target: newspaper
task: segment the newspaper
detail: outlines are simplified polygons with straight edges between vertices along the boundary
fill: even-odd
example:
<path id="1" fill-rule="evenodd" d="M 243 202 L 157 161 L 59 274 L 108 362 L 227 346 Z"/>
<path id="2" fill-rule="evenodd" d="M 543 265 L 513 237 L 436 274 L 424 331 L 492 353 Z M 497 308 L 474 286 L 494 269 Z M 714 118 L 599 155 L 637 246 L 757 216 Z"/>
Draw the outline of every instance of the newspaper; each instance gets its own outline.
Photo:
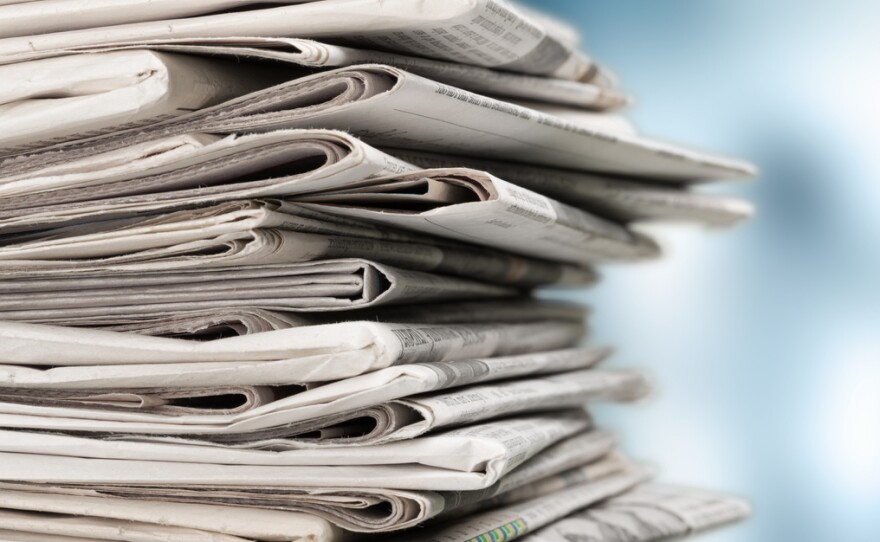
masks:
<path id="1" fill-rule="evenodd" d="M 367 49 L 347 47 L 309 40 L 272 37 L 231 37 L 215 38 L 165 39 L 110 44 L 105 46 L 76 48 L 55 52 L 59 55 L 94 53 L 134 49 L 146 49 L 174 53 L 227 56 L 258 61 L 276 61 L 313 69 L 324 69 L 365 64 L 383 64 L 400 68 L 421 76 L 481 94 L 546 103 L 559 104 L 591 110 L 608 110 L 626 105 L 629 101 L 628 97 L 614 88 L 598 84 L 494 70 L 471 65 Z"/>
<path id="2" fill-rule="evenodd" d="M 78 275 L 74 278 L 24 279 L 4 281 L 0 286 L 0 320 L 63 324 L 91 317 L 163 316 L 177 311 L 234 309 L 240 307 L 282 311 L 343 311 L 354 308 L 393 304 L 516 296 L 517 290 L 447 276 L 402 270 L 363 260 L 325 260 L 321 262 L 264 268 L 235 268 L 212 272 L 157 273 L 110 277 L 103 275 Z"/>
<path id="3" fill-rule="evenodd" d="M 638 259 L 656 255 L 659 249 L 652 240 L 618 225 L 473 169 L 424 170 L 409 175 L 377 178 L 358 187 L 301 197 L 299 201 L 323 203 L 317 206 L 271 201 L 240 201 L 164 214 L 124 216 L 98 223 L 94 213 L 82 214 L 56 230 L 41 231 L 39 215 L 5 222 L 13 229 L 39 229 L 33 234 L 10 235 L 8 243 L 20 242 L 0 249 L 0 266 L 42 267 L 59 264 L 85 271 L 94 268 L 97 259 L 102 266 L 168 260 L 160 264 L 165 269 L 177 259 L 228 262 L 236 251 L 253 262 L 267 264 L 337 257 L 367 257 L 378 252 L 386 263 L 411 268 L 414 258 L 424 262 L 417 269 L 425 269 L 443 247 L 412 247 L 414 243 L 426 244 L 424 235 L 394 235 L 398 229 L 413 229 L 434 237 L 450 237 L 462 243 L 471 243 L 542 259 L 584 266 L 597 259 Z M 378 240 L 410 242 L 376 246 L 354 238 L 368 236 Z M 483 268 L 473 262 L 471 249 L 458 268 Z M 479 278 L 496 278 L 511 274 L 509 264 L 499 273 L 483 273 Z M 366 222 L 384 224 L 392 229 L 373 227 L 364 233 L 360 225 Z M 214 248 L 207 256 L 193 258 L 190 253 L 205 254 L 205 243 Z M 562 268 L 556 268 L 556 281 L 565 274 Z"/>
<path id="4" fill-rule="evenodd" d="M 608 355 L 606 349 L 584 350 L 577 349 L 525 355 L 397 366 L 315 387 L 295 386 L 254 386 L 135 388 L 122 387 L 104 388 L 71 387 L 55 390 L 0 388 L 0 413 L 18 415 L 19 422 L 10 420 L 8 427 L 132 434 L 243 434 L 244 438 L 252 431 L 277 427 L 284 429 L 295 423 L 360 412 L 371 407 L 421 394 L 465 387 L 480 404 L 498 409 L 505 399 L 518 391 L 524 400 L 531 397 L 554 405 L 550 397 L 542 396 L 544 381 L 494 386 L 487 390 L 472 387 L 481 383 L 582 370 L 592 367 Z M 644 386 L 643 378 L 631 373 L 593 370 L 579 382 L 561 390 L 576 394 L 628 398 Z M 441 416 L 432 416 L 433 422 L 449 425 L 453 407 L 447 407 Z M 420 408 L 445 396 L 414 398 Z M 173 402 L 189 397 L 203 400 Z M 31 425 L 20 423 L 32 416 Z M 487 395 L 491 391 L 497 392 L 495 399 Z M 497 412 L 485 412 L 489 416 L 498 416 Z"/>
<path id="5" fill-rule="evenodd" d="M 600 260 L 636 260 L 657 256 L 660 250 L 653 240 L 616 224 L 476 170 L 458 168 L 454 169 L 426 170 L 404 175 L 376 179 L 364 186 L 304 197 L 301 201 L 319 203 L 318 210 L 462 241 L 468 241 L 535 257 L 583 265 Z"/>
<path id="6" fill-rule="evenodd" d="M 475 94 L 386 66 L 365 65 L 320 73 L 193 114 L 191 123 L 202 117 L 207 125 L 224 121 L 263 129 L 308 126 L 319 123 L 323 126 L 345 128 L 377 145 L 498 158 L 566 168 L 664 178 L 737 177 L 751 173 L 751 167 L 742 163 L 699 153 L 635 136 L 593 129 L 533 110 Z M 291 94 L 317 96 L 321 91 L 328 92 L 330 84 L 360 88 L 339 107 L 327 100 L 307 111 L 292 109 L 259 115 L 252 114 L 254 97 L 262 95 L 260 111 L 265 111 Z M 184 125 L 189 118 L 181 117 Z"/>
<path id="7" fill-rule="evenodd" d="M 547 261 L 457 242 L 447 241 L 339 216 L 301 205 L 275 200 L 242 200 L 168 212 L 158 211 L 135 213 L 130 209 L 114 218 L 101 220 L 101 212 L 69 216 L 65 224 L 54 224 L 55 228 L 40 227 L 41 217 L 23 216 L 12 229 L 29 229 L 5 235 L 6 247 L 0 247 L 0 276 L 21 281 L 46 277 L 69 277 L 73 271 L 80 278 L 105 278 L 110 275 L 131 278 L 131 274 L 199 273 L 222 270 L 245 274 L 258 268 L 269 274 L 296 267 L 305 262 L 340 259 L 366 259 L 409 270 L 462 276 L 487 282 L 524 288 L 547 284 L 570 285 L 592 284 L 596 279 L 596 273 L 586 266 Z M 428 285 L 430 278 L 424 277 L 417 282 Z"/>
<path id="8" fill-rule="evenodd" d="M 319 516 L 349 531 L 376 533 L 406 529 L 443 514 L 461 513 L 463 502 L 483 503 L 491 501 L 493 496 L 503 492 L 503 487 L 530 488 L 535 492 L 549 491 L 554 482 L 566 478 L 573 470 L 564 468 L 567 463 L 573 463 L 593 481 L 625 470 L 629 463 L 609 453 L 614 441 L 604 433 L 590 432 L 574 436 L 543 451 L 485 490 L 460 492 L 440 492 L 421 490 L 399 490 L 363 488 L 286 488 L 282 490 L 269 490 L 243 487 L 217 488 L 208 493 L 197 488 L 177 487 L 145 487 L 129 488 L 122 486 L 68 484 L 64 485 L 43 485 L 0 483 L 0 491 L 28 491 L 56 495 L 77 495 L 83 497 L 100 497 L 108 500 L 127 499 L 142 501 L 205 504 L 305 512 Z"/>
<path id="9" fill-rule="evenodd" d="M 750 514 L 750 506 L 742 500 L 718 494 L 698 490 L 664 486 L 646 485 L 614 498 L 594 508 L 586 509 L 523 538 L 523 542 L 570 542 L 574 540 L 586 542 L 644 542 L 684 537 L 700 531 L 743 519 Z"/>
<path id="10" fill-rule="evenodd" d="M 39 215 L 41 207 L 63 214 L 93 212 L 106 215 L 115 210 L 140 211 L 224 200 L 301 194 L 354 185 L 372 177 L 416 170 L 414 166 L 376 150 L 343 132 L 324 130 L 288 130 L 261 134 L 218 136 L 205 133 L 188 133 L 141 142 L 136 141 L 112 151 L 97 154 L 62 152 L 55 163 L 38 161 L 5 164 L 0 179 L 0 216 Z M 30 219 L 33 225 L 38 216 Z"/>
<path id="11" fill-rule="evenodd" d="M 245 307 L 220 310 L 188 310 L 157 315 L 139 315 L 126 317 L 102 315 L 74 319 L 62 325 L 93 327 L 114 331 L 160 336 L 174 336 L 205 340 L 238 335 L 245 335 L 294 327 L 359 320 L 421 324 L 510 323 L 536 322 L 544 320 L 565 321 L 584 325 L 586 313 L 583 308 L 569 303 L 539 300 L 528 298 L 501 299 L 440 303 L 421 303 L 417 305 L 392 305 L 369 309 L 353 310 L 342 313 L 297 313 L 270 311 Z"/>
<path id="12" fill-rule="evenodd" d="M 307 128 L 317 126 L 347 130 L 373 145 L 500 159 L 568 169 L 592 171 L 651 178 L 672 179 L 737 178 L 755 172 L 749 164 L 710 155 L 633 135 L 589 127 L 530 109 L 469 92 L 385 65 L 364 65 L 316 73 L 154 125 L 150 135 L 139 131 L 117 132 L 112 136 L 84 142 L 73 148 L 108 151 L 142 141 L 146 137 L 158 137 L 193 132 L 267 131 L 288 128 Z"/>
<path id="13" fill-rule="evenodd" d="M 95 434 L 99 438 L 109 434 L 110 441 L 129 437 L 139 441 L 168 441 L 185 444 L 211 443 L 245 449 L 295 450 L 316 447 L 341 447 L 375 445 L 412 439 L 436 430 L 484 421 L 502 416 L 578 407 L 588 401 L 628 401 L 642 396 L 647 387 L 643 376 L 629 372 L 601 371 L 580 371 L 539 378 L 523 378 L 510 383 L 494 383 L 377 404 L 375 399 L 358 398 L 373 406 L 310 418 L 307 413 L 319 410 L 332 411 L 334 405 L 322 404 L 315 408 L 283 409 L 283 399 L 272 402 L 274 390 L 261 390 L 267 397 L 264 401 L 272 406 L 264 408 L 258 402 L 243 414 L 227 414 L 225 424 L 222 412 L 188 416 L 183 422 L 167 418 L 174 415 L 185 416 L 186 412 L 170 412 L 166 409 L 145 410 L 143 415 L 125 412 L 118 406 L 116 413 L 96 408 L 83 412 L 69 399 L 65 402 L 34 401 L 34 394 L 11 393 L 4 396 L 0 416 L 6 427 L 12 428 Z M 185 391 L 159 390 L 152 397 L 161 398 L 163 393 L 197 402 L 199 393 L 217 393 L 221 398 L 228 399 L 236 390 L 223 388 L 216 390 L 197 390 L 190 399 Z M 68 392 L 60 398 L 84 399 L 83 395 Z M 91 394 L 92 403 L 103 398 L 102 394 Z M 567 383 L 554 391 L 552 384 Z"/>
<path id="14" fill-rule="evenodd" d="M 538 322 L 429 325 L 384 323 L 363 321 L 299 327 L 203 342 L 174 338 L 140 336 L 135 334 L 0 321 L 0 385 L 5 387 L 38 388 L 77 387 L 83 388 L 212 387 L 230 385 L 281 385 L 338 380 L 393 366 L 550 351 L 574 346 L 585 334 L 581 322 L 547 320 Z"/>
<path id="15" fill-rule="evenodd" d="M 142 23 L 144 10 L 148 12 L 147 20 L 163 15 L 193 15 L 195 10 L 190 7 L 171 7 L 154 13 L 152 3 L 134 0 L 116 1 L 109 9 L 106 0 L 97 4 L 105 16 L 92 20 L 94 2 L 77 2 L 66 11 L 53 18 L 68 28 L 83 28 L 75 31 L 0 39 L 0 62 L 19 62 L 66 49 L 154 39 L 211 37 L 252 36 L 340 39 L 387 50 L 516 72 L 551 76 L 579 81 L 605 83 L 609 78 L 592 60 L 576 50 L 566 27 L 565 35 L 559 35 L 559 22 L 546 26 L 547 16 L 534 20 L 503 0 L 431 0 L 414 3 L 408 0 L 324 0 L 301 5 L 255 9 L 248 11 Z M 203 3 L 202 12 L 215 11 L 219 2 Z M 26 6 L 5 8 L 6 15 L 27 10 Z M 36 14 L 25 19 L 46 21 L 45 15 Z M 96 28 L 103 22 L 118 25 Z M 160 0 L 160 5 L 177 4 L 166 0 Z M 132 2 L 138 9 L 127 9 Z"/>
<path id="16" fill-rule="evenodd" d="M 486 422 L 416 439 L 368 447 L 349 447 L 293 450 L 286 451 L 252 450 L 202 444 L 156 443 L 123 440 L 111 441 L 50 435 L 40 450 L 31 448 L 34 453 L 0 453 L 0 481 L 63 484 L 116 485 L 156 487 L 347 488 L 381 488 L 406 490 L 471 491 L 486 489 L 496 483 L 505 475 L 549 447 L 589 429 L 590 423 L 583 411 L 561 411 Z M 3 439 L 3 447 L 12 447 L 16 445 Z"/>
<path id="17" fill-rule="evenodd" d="M 475 540 L 512 540 L 520 538 L 526 534 L 551 524 L 574 512 L 625 492 L 645 480 L 647 474 L 634 466 L 629 471 L 580 484 L 543 496 L 460 519 L 435 528 L 411 532 L 395 540 L 418 542 L 465 542 Z"/>
<path id="18" fill-rule="evenodd" d="M 617 222 L 626 223 L 648 221 L 694 222 L 717 227 L 730 227 L 750 218 L 755 211 L 749 202 L 733 198 L 701 194 L 679 185 L 667 186 L 586 173 L 473 158 L 391 149 L 385 149 L 388 153 L 424 168 L 466 167 L 485 171 L 524 188 Z"/>

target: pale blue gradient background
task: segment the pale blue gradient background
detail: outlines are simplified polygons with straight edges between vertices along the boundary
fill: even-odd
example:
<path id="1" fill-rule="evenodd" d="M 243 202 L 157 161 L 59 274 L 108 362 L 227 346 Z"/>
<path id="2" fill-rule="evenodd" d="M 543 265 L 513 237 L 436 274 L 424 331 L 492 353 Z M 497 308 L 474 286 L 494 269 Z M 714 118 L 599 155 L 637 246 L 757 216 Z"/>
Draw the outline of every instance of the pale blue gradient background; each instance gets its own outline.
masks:
<path id="1" fill-rule="evenodd" d="M 639 103 L 628 113 L 645 132 L 749 158 L 763 169 L 758 183 L 723 185 L 719 190 L 749 198 L 759 206 L 759 215 L 750 225 L 725 233 L 676 228 L 659 229 L 668 259 L 651 265 L 605 269 L 605 283 L 585 297 L 596 309 L 594 324 L 598 341 L 619 345 L 618 363 L 645 366 L 653 373 L 659 390 L 656 398 L 635 408 L 605 408 L 597 413 L 604 425 L 620 428 L 627 451 L 658 464 L 662 479 L 730 490 L 751 497 L 757 512 L 751 522 L 702 537 L 707 542 L 880 542 L 880 147 L 880 1 L 710 0 L 598 1 L 533 0 L 528 3 L 559 15 L 583 30 L 588 51 L 616 71 Z"/>

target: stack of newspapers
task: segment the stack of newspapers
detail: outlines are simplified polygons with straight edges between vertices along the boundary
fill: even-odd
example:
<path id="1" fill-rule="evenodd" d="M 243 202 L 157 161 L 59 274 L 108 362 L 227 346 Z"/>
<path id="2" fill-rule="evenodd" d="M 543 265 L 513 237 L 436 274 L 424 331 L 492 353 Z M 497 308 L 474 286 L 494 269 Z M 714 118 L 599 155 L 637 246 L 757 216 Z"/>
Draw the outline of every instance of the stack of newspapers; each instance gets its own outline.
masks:
<path id="1" fill-rule="evenodd" d="M 578 50 L 578 34 L 564 22 L 504 0 L 0 0 L 0 540 L 45 542 L 348 541 L 475 542 L 507 540 L 608 542 L 666 540 L 747 516 L 747 503 L 724 495 L 651 483 L 652 469 L 625 457 L 584 408 L 585 403 L 635 401 L 648 393 L 648 380 L 638 371 L 601 368 L 609 350 L 584 345 L 586 308 L 533 295 L 537 288 L 583 288 L 597 281 L 596 264 L 647 260 L 660 255 L 656 241 L 631 225 L 662 220 L 728 227 L 750 216 L 749 203 L 698 192 L 698 184 L 752 175 L 751 165 L 646 138 L 614 111 L 629 103 L 612 74 Z"/>

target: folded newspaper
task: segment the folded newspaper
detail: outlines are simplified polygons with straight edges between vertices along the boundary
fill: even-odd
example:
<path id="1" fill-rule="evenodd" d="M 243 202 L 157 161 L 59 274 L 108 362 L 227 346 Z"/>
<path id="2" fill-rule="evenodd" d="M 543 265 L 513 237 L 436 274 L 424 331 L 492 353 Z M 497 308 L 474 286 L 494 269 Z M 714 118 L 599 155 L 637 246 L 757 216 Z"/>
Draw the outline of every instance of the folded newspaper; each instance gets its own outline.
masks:
<path id="1" fill-rule="evenodd" d="M 50 390 L 0 388 L 0 418 L 8 414 L 3 426 L 120 434 L 182 435 L 217 442 L 262 442 L 268 433 L 279 439 L 272 447 L 294 447 L 311 443 L 346 443 L 395 438 L 411 433 L 519 412 L 537 411 L 581 404 L 590 399 L 632 400 L 641 396 L 646 388 L 644 377 L 632 372 L 588 369 L 601 357 L 602 351 L 565 350 L 531 355 L 409 365 L 394 367 L 312 388 L 294 385 L 270 386 L 178 387 L 91 389 L 72 386 Z"/>
<path id="2" fill-rule="evenodd" d="M 220 136 L 207 133 L 194 132 L 144 141 L 103 153 L 64 151 L 53 161 L 35 160 L 8 164 L 0 175 L 0 194 L 3 216 L 34 215 L 44 208 L 48 210 L 46 221 L 72 212 L 101 211 L 104 215 L 120 210 L 143 211 L 161 209 L 178 205 L 272 196 L 288 196 L 357 185 L 373 177 L 417 170 L 414 166 L 381 152 L 342 132 L 325 130 L 287 130 L 268 133 Z"/>
<path id="3" fill-rule="evenodd" d="M 308 513 L 351 531 L 380 532 L 404 529 L 433 518 L 474 511 L 505 502 L 515 502 L 552 493 L 557 487 L 622 477 L 631 467 L 629 463 L 613 453 L 613 441 L 602 433 L 586 432 L 561 441 L 547 448 L 484 490 L 453 492 L 423 489 L 419 490 L 338 488 L 328 487 L 292 490 L 249 487 L 223 487 L 207 493 L 199 488 L 132 487 L 110 484 L 96 486 L 71 483 L 38 484 L 17 482 L 0 484 L 0 501 L 14 504 L 17 509 L 59 513 L 77 513 L 91 507 L 91 515 L 142 521 L 159 512 L 170 512 L 173 504 L 188 513 L 210 505 L 240 508 L 273 511 L 282 519 L 290 517 L 292 512 Z M 185 514 L 179 514 L 172 524 L 194 526 L 185 522 Z M 285 540 L 290 540 L 297 531 L 287 531 Z M 256 524 L 249 529 L 267 528 Z M 102 507 L 100 511 L 95 510 L 96 503 Z"/>
<path id="4" fill-rule="evenodd" d="M 501 0 L 436 0 L 414 3 L 407 0 L 294 0 L 273 3 L 294 5 L 276 7 L 257 1 L 213 0 L 196 3 L 135 0 L 63 0 L 19 5 L 14 4 L 0 9 L 4 24 L 0 42 L 0 62 L 17 62 L 77 47 L 102 46 L 119 42 L 155 39 L 246 36 L 263 37 L 335 38 L 425 57 L 450 60 L 458 63 L 497 68 L 507 71 L 555 76 L 565 79 L 604 83 L 608 77 L 591 59 L 577 50 L 575 32 L 564 24 L 545 15 L 537 16 Z M 234 7 L 252 8 L 210 15 Z"/>
<path id="5" fill-rule="evenodd" d="M 139 334 L 205 340 L 305 326 L 338 322 L 342 320 L 434 324 L 523 323 L 547 321 L 566 322 L 584 326 L 587 314 L 579 305 L 520 297 L 506 298 L 437 303 L 421 303 L 417 305 L 392 305 L 366 309 L 354 309 L 343 312 L 281 312 L 249 307 L 235 308 L 217 308 L 125 316 L 102 314 L 86 317 L 66 318 L 52 324 L 98 328 L 114 331 L 134 332 Z"/>
<path id="6" fill-rule="evenodd" d="M 50 140 L 39 130 L 60 113 L 55 104 L 36 102 L 36 111 L 25 111 L 22 119 L 13 114 L 0 119 L 4 134 L 0 140 L 0 153 L 13 154 L 37 150 L 64 141 L 86 140 L 73 150 L 108 151 L 154 138 L 193 132 L 266 131 L 293 128 L 325 127 L 346 130 L 372 144 L 408 149 L 494 158 L 554 167 L 672 180 L 745 177 L 753 172 L 750 165 L 599 126 L 590 125 L 474 93 L 425 78 L 388 65 L 366 64 L 315 73 L 224 102 L 219 89 L 213 105 L 186 104 L 182 107 L 173 104 L 153 114 L 153 122 L 139 116 L 148 103 L 135 105 L 138 114 L 133 127 L 105 117 L 103 109 L 92 105 L 91 100 L 117 101 L 111 96 L 104 96 L 87 70 L 75 70 L 82 82 L 50 81 L 47 88 L 23 95 L 16 91 L 0 93 L 0 99 L 12 113 L 44 92 L 67 93 L 71 84 L 81 84 L 85 90 L 72 93 L 74 102 L 65 102 L 69 135 Z M 209 87 L 209 81 L 175 80 L 169 67 L 159 89 L 161 103 L 172 102 L 173 89 L 198 84 Z M 5 77 L 29 77 L 26 63 L 0 67 L 17 73 L 1 74 Z M 102 53 L 112 55 L 143 53 L 155 61 L 157 54 L 184 62 L 187 56 L 137 51 Z M 49 60 L 66 63 L 77 56 Z M 109 76 L 102 74 L 93 78 L 102 83 Z M 88 63 L 94 63 L 97 57 L 87 56 Z"/>
<path id="7" fill-rule="evenodd" d="M 330 381 L 355 376 L 390 366 L 548 351 L 574 346 L 584 335 L 583 325 L 574 322 L 546 320 L 537 322 L 430 325 L 357 321 L 290 328 L 250 335 L 200 342 L 179 338 L 151 337 L 108 331 L 8 322 L 0 322 L 0 339 L 5 347 L 0 353 L 0 385 L 49 387 L 79 383 L 88 387 L 128 386 L 133 387 L 248 385 L 272 385 Z"/>
<path id="8" fill-rule="evenodd" d="M 348 47 L 305 39 L 272 37 L 251 37 L 217 38 L 170 38 L 120 42 L 99 47 L 78 47 L 56 52 L 58 56 L 80 53 L 94 53 L 146 49 L 163 52 L 245 58 L 254 61 L 270 61 L 281 62 L 305 69 L 325 69 L 371 63 L 391 65 L 431 79 L 483 94 L 574 107 L 586 110 L 609 110 L 628 104 L 628 97 L 620 91 L 597 82 L 584 82 L 499 71 L 476 66 L 378 50 Z"/>
<path id="9" fill-rule="evenodd" d="M 651 383 L 642 371 L 604 365 L 612 350 L 585 344 L 588 310 L 580 304 L 549 300 L 538 288 L 554 286 L 553 299 L 597 282 L 600 263 L 649 260 L 660 255 L 649 224 L 666 220 L 729 227 L 752 216 L 749 203 L 700 191 L 704 183 L 753 175 L 748 163 L 648 138 L 619 111 L 630 101 L 612 73 L 581 51 L 579 33 L 567 23 L 508 0 L 0 0 L 0 539 L 19 542 L 348 542 L 373 538 L 405 542 L 566 541 L 616 542 L 669 539 L 741 519 L 750 512 L 743 500 L 651 483 L 655 471 L 625 457 L 612 434 L 585 409 L 596 403 L 628 404 L 647 395 Z"/>
<path id="10" fill-rule="evenodd" d="M 396 269 L 369 261 L 336 259 L 304 264 L 225 269 L 217 271 L 140 273 L 123 276 L 96 274 L 92 277 L 82 274 L 73 280 L 64 278 L 11 280 L 1 283 L 0 318 L 10 321 L 46 322 L 74 322 L 83 318 L 106 316 L 126 317 L 153 316 L 195 310 L 220 310 L 241 308 L 296 312 L 337 311 L 391 304 L 505 297 L 516 295 L 516 290 L 458 278 Z"/>
<path id="11" fill-rule="evenodd" d="M 37 277 L 69 277 L 71 272 L 80 273 L 81 279 L 91 275 L 126 276 L 134 274 L 178 273 L 236 268 L 281 273 L 286 269 L 306 269 L 331 260 L 371 258 L 375 262 L 418 271 L 455 275 L 511 287 L 526 288 L 543 285 L 586 285 L 595 282 L 596 274 L 590 267 L 537 259 L 464 243 L 451 242 L 373 225 L 368 222 L 340 217 L 305 206 L 269 200 L 243 200 L 205 207 L 167 212 L 146 212 L 119 214 L 112 219 L 86 212 L 50 228 L 32 223 L 39 218 L 24 217 L 33 224 L 28 230 L 0 236 L 6 246 L 0 247 L 0 276 L 21 281 Z M 530 223 L 524 223 L 523 230 L 536 229 Z M 492 238 L 485 236 L 485 243 L 499 244 Z M 21 282 L 11 282 L 9 288 L 14 291 Z"/>

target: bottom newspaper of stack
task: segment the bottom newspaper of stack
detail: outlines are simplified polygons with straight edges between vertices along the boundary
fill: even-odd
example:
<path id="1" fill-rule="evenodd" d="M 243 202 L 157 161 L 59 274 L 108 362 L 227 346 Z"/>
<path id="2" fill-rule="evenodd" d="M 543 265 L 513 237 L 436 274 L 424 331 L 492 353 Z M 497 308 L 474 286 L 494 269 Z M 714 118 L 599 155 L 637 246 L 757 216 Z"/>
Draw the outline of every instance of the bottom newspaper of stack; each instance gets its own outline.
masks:
<path id="1" fill-rule="evenodd" d="M 217 338 L 201 341 L 25 323 L 0 323 L 0 527 L 2 540 L 79 541 L 330 541 L 360 539 L 379 532 L 383 540 L 450 542 L 511 540 L 552 541 L 654 540 L 742 518 L 749 508 L 738 500 L 681 489 L 646 486 L 649 470 L 622 457 L 611 434 L 596 428 L 582 405 L 591 401 L 632 401 L 646 394 L 646 377 L 635 371 L 598 368 L 608 350 L 574 348 L 583 333 L 583 313 L 574 307 L 533 300 L 482 302 L 482 310 L 462 310 L 462 304 L 409 307 L 354 314 L 368 319 L 309 325 L 265 310 L 246 314 L 262 333 L 247 334 L 232 315 L 223 323 L 200 312 L 175 314 L 174 325 L 195 330 L 208 321 Z"/>

